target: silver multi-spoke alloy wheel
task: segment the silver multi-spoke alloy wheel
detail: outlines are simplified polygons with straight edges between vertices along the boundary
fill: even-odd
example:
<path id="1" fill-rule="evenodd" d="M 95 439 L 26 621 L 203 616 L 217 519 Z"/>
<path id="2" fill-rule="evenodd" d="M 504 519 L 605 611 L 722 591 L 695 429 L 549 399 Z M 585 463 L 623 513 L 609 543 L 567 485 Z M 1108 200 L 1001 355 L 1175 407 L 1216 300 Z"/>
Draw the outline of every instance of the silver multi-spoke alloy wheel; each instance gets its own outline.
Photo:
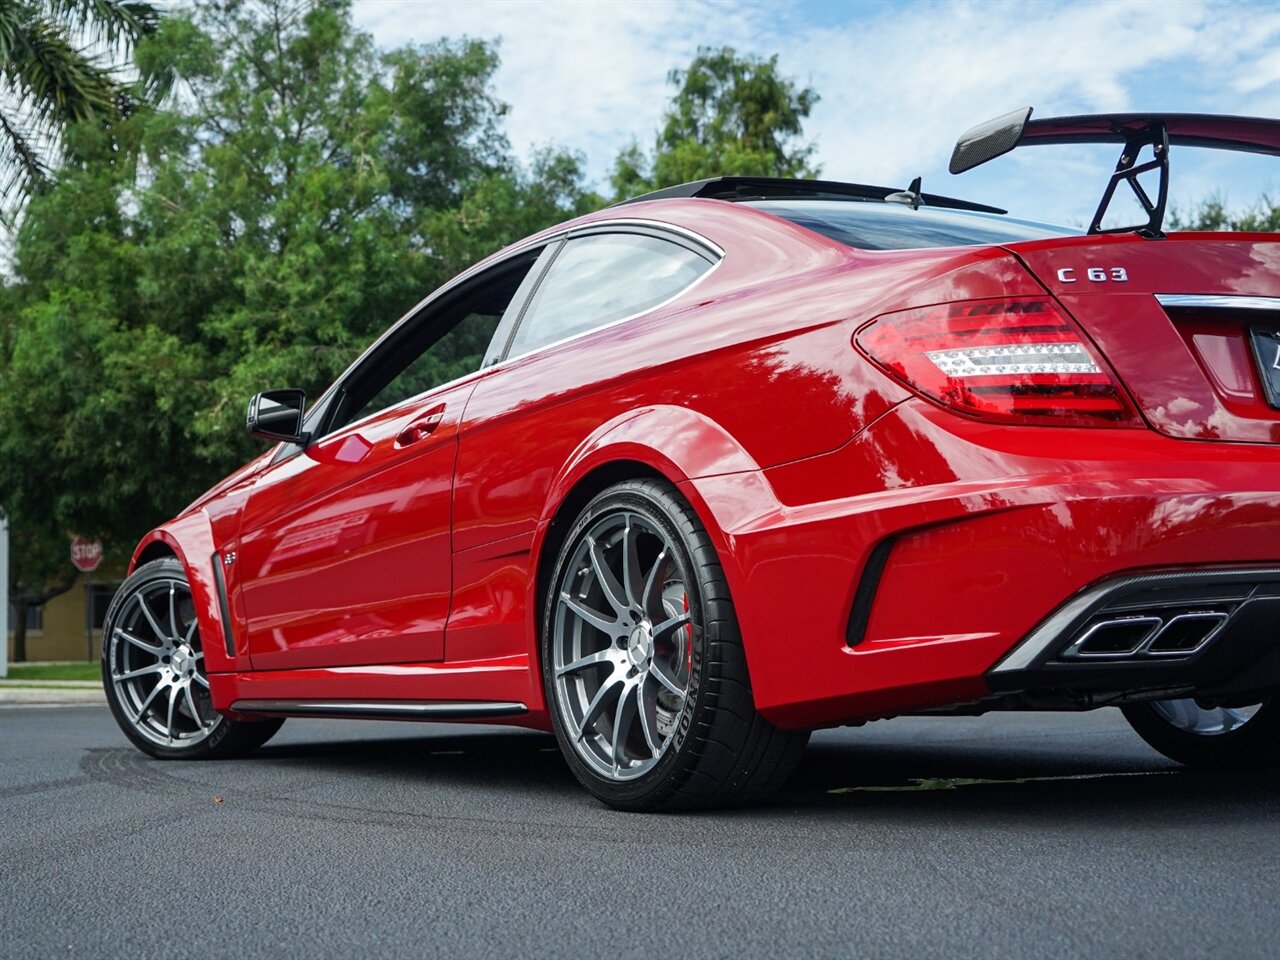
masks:
<path id="1" fill-rule="evenodd" d="M 1202 707 L 1193 698 L 1151 702 L 1152 709 L 1180 731 L 1200 736 L 1215 736 L 1229 733 L 1245 726 L 1256 714 L 1261 707 L 1260 703 L 1246 706 L 1232 707 L 1219 706 L 1213 707 Z"/>
<path id="2" fill-rule="evenodd" d="M 674 810 L 753 802 L 781 787 L 799 760 L 809 734 L 776 728 L 756 710 L 737 617 L 717 550 L 699 515 L 675 485 L 657 478 L 637 478 L 610 485 L 583 505 L 558 542 L 555 565 L 546 585 L 540 636 L 544 694 L 560 749 L 574 775 L 594 796 L 616 808 L 637 811 Z"/>
<path id="3" fill-rule="evenodd" d="M 1264 766 L 1280 762 L 1280 700 L 1272 696 L 1253 703 L 1242 697 L 1242 702 L 1219 703 L 1202 699 L 1182 698 L 1131 704 L 1123 708 L 1124 715 L 1134 729 L 1150 746 L 1171 759 L 1188 765 L 1208 767 Z"/>
<path id="4" fill-rule="evenodd" d="M 123 716 L 137 734 L 158 746 L 183 748 L 193 746 L 208 738 L 223 719 L 212 707 L 197 622 L 189 586 L 180 578 L 153 579 L 127 597 L 109 624 L 107 664 L 114 697 Z"/>
<path id="5" fill-rule="evenodd" d="M 555 589 L 551 644 L 555 694 L 563 717 L 568 720 L 570 740 L 579 757 L 601 777 L 617 781 L 633 780 L 652 770 L 670 746 L 688 695 L 695 629 L 689 607 L 689 591 L 680 568 L 676 546 L 658 525 L 635 511 L 620 510 L 601 517 L 577 538 Z"/>
<path id="6" fill-rule="evenodd" d="M 265 743 L 280 727 L 284 720 L 225 716 L 215 711 L 196 609 L 184 566 L 177 558 L 163 557 L 140 565 L 124 582 L 107 610 L 103 631 L 102 668 L 104 686 L 111 711 L 124 734 L 139 749 L 157 758 L 186 760 L 226 758 L 246 754 Z"/>

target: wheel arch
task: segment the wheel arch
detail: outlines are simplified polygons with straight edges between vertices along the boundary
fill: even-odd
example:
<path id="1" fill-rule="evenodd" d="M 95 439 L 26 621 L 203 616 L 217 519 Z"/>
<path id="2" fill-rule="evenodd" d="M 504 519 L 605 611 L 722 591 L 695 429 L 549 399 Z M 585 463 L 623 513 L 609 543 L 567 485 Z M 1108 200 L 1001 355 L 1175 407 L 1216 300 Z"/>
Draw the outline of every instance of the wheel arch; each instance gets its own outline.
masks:
<path id="1" fill-rule="evenodd" d="M 660 479 L 679 487 L 680 493 L 692 505 L 724 562 L 726 543 L 713 510 L 686 481 L 697 477 L 759 470 L 758 465 L 728 431 L 704 415 L 680 406 L 650 406 L 624 414 L 600 426 L 577 447 L 551 486 L 532 544 L 533 575 L 530 579 L 530 664 L 534 672 L 532 688 L 542 691 L 541 634 L 544 604 L 556 561 L 572 523 L 591 500 L 610 486 L 631 479 Z"/>
<path id="2" fill-rule="evenodd" d="M 147 533 L 135 549 L 129 568 L 131 574 L 144 564 L 159 559 L 170 557 L 181 563 L 188 580 L 200 625 L 201 641 L 212 682 L 214 674 L 247 667 L 247 657 L 243 651 L 236 650 L 233 656 L 228 651 L 230 632 L 226 618 L 230 616 L 225 585 L 221 578 L 221 569 L 215 569 L 214 558 L 216 550 L 212 526 L 208 515 L 201 509 L 175 519 Z"/>
<path id="3" fill-rule="evenodd" d="M 151 539 L 145 539 L 136 551 L 129 568 L 129 573 L 147 563 L 158 559 L 171 558 L 182 560 L 175 547 L 156 532 L 150 535 Z"/>

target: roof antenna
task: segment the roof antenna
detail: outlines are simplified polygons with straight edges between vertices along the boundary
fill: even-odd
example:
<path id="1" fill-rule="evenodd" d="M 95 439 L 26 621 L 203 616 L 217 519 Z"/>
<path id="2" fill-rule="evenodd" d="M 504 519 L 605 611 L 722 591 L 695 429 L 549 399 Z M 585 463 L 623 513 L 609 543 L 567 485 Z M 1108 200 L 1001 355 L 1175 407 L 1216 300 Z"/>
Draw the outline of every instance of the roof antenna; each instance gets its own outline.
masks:
<path id="1" fill-rule="evenodd" d="M 906 190 L 889 194 L 883 199 L 887 202 L 894 202 L 907 204 L 911 206 L 913 210 L 917 210 L 923 202 L 921 194 L 922 177 L 916 176 Z"/>

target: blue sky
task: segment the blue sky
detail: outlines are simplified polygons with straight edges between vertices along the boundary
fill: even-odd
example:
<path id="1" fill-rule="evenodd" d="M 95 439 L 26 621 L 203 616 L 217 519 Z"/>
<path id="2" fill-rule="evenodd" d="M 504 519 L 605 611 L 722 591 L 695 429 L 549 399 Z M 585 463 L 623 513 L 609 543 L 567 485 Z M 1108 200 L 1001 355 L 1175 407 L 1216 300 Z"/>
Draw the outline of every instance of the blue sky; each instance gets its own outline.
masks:
<path id="1" fill-rule="evenodd" d="M 549 142 L 584 153 L 591 178 L 603 185 L 617 151 L 633 140 L 649 146 L 672 94 L 666 71 L 687 64 L 699 46 L 727 46 L 766 56 L 777 54 L 782 72 L 817 89 L 822 98 L 805 127 L 827 178 L 900 186 L 922 174 L 926 190 L 1003 205 L 1019 216 L 1076 224 L 1088 221 L 1116 157 L 1114 147 L 1044 147 L 1025 150 L 957 178 L 945 171 L 956 136 L 975 123 L 1029 104 L 1039 116 L 1146 110 L 1240 114 L 1280 118 L 1280 3 L 1224 0 L 1143 0 L 1139 2 L 1068 2 L 1005 0 L 888 3 L 839 0 L 470 0 L 355 0 L 355 21 L 383 46 L 428 42 L 442 36 L 499 39 L 503 64 L 494 80 L 497 94 L 511 106 L 506 128 L 519 154 Z M 1172 155 L 1172 203 L 1185 208 L 1217 190 L 1235 207 L 1249 204 L 1265 192 L 1280 198 L 1280 160 L 1175 148 Z"/>

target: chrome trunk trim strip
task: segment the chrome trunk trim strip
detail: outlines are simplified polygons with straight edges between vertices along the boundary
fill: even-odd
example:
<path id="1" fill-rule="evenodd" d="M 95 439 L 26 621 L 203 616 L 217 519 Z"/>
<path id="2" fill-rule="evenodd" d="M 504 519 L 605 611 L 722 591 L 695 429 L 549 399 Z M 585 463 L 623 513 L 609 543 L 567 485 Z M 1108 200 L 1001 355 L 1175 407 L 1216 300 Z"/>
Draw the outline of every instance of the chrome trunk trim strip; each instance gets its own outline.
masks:
<path id="1" fill-rule="evenodd" d="M 1156 294 L 1156 298 L 1163 307 L 1261 310 L 1265 311 L 1280 310 L 1280 298 L 1255 296 L 1227 295 Z"/>

